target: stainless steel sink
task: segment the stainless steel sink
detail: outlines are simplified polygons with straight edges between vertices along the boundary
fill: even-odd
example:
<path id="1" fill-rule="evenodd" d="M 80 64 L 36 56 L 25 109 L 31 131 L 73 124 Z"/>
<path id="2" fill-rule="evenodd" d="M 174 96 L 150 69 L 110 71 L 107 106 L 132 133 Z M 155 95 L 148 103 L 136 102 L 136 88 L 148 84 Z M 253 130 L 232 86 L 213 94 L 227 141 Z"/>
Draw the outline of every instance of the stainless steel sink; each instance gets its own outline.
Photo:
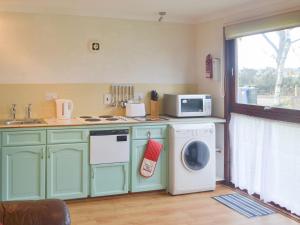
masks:
<path id="1" fill-rule="evenodd" d="M 0 124 L 3 125 L 21 125 L 22 123 L 22 121 L 19 121 L 16 120 L 12 121 L 0 121 Z"/>
<path id="2" fill-rule="evenodd" d="M 42 124 L 47 123 L 42 119 L 26 119 L 24 120 L 8 120 L 0 121 L 0 125 L 8 125 L 6 126 L 13 125 L 29 125 Z"/>

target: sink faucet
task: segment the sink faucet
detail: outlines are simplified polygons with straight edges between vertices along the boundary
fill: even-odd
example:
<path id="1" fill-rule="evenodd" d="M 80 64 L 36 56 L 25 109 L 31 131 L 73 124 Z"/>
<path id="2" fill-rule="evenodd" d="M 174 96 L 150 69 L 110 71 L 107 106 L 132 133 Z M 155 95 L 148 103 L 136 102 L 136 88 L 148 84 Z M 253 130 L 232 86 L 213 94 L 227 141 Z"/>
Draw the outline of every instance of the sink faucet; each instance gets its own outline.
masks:
<path id="1" fill-rule="evenodd" d="M 16 120 L 16 104 L 12 104 L 11 111 L 12 119 L 15 120 Z"/>
<path id="2" fill-rule="evenodd" d="M 26 119 L 30 120 L 31 119 L 32 109 L 32 104 L 28 104 L 27 108 Z"/>

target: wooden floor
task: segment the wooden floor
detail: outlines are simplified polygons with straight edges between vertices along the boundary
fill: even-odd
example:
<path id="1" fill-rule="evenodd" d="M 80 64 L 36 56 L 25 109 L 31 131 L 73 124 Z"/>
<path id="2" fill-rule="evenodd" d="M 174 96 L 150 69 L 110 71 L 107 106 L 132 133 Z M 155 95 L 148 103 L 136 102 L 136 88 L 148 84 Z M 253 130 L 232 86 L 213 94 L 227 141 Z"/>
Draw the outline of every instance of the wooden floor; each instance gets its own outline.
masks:
<path id="1" fill-rule="evenodd" d="M 300 224 L 282 215 L 277 214 L 249 219 L 224 206 L 211 198 L 213 196 L 230 193 L 233 191 L 223 186 L 218 186 L 216 191 L 203 193 L 192 194 L 177 196 L 171 196 L 164 192 L 144 193 L 134 194 L 105 198 L 92 199 L 70 202 L 67 203 L 71 213 L 72 225 L 161 225 L 255 225 L 298 225 Z"/>

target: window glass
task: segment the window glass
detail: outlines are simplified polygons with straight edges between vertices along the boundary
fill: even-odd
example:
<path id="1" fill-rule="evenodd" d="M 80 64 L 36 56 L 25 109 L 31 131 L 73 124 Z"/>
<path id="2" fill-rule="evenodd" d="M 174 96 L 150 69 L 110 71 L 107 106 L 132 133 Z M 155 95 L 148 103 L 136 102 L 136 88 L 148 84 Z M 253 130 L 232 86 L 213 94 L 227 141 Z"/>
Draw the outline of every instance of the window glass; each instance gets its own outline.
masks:
<path id="1" fill-rule="evenodd" d="M 237 60 L 236 89 L 236 101 L 242 104 L 257 105 L 274 107 L 300 110 L 300 27 L 287 29 L 237 38 Z"/>
<path id="2" fill-rule="evenodd" d="M 184 112 L 203 112 L 203 99 L 182 99 L 181 102 L 181 111 Z"/>

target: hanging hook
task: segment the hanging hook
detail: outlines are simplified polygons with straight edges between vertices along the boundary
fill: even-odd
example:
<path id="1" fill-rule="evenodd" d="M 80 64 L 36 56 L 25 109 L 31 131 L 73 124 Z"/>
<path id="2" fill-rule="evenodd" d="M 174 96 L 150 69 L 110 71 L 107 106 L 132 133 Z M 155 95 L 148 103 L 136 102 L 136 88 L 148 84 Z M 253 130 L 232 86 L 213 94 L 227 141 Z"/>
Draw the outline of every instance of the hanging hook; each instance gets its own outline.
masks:
<path id="1" fill-rule="evenodd" d="M 148 139 L 151 139 L 151 132 L 149 131 L 148 130 L 147 135 Z"/>
<path id="2" fill-rule="evenodd" d="M 160 16 L 158 20 L 158 22 L 162 22 L 162 21 L 165 15 L 166 17 L 167 13 L 168 12 L 159 12 L 158 15 Z"/>

